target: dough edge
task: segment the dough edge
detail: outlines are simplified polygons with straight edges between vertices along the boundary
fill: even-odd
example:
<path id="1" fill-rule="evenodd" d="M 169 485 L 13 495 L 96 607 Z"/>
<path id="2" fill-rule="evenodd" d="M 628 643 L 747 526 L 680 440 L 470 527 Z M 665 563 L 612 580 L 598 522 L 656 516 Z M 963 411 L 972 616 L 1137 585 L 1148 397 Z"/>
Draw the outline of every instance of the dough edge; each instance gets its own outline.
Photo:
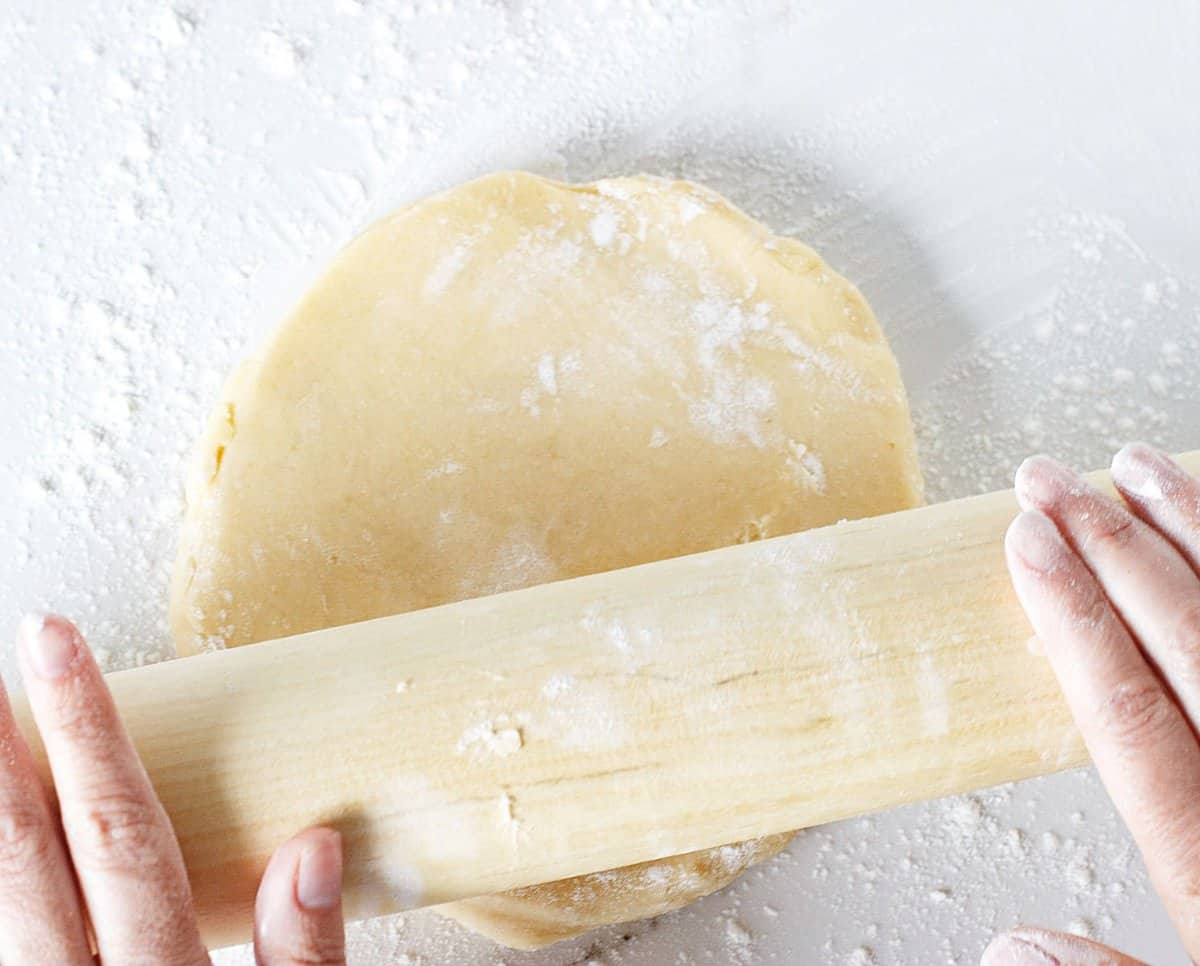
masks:
<path id="1" fill-rule="evenodd" d="M 706 850 L 615 870 L 436 907 L 438 911 L 512 948 L 533 949 L 580 934 L 603 925 L 648 918 L 677 909 L 729 885 L 748 868 L 779 853 L 793 836 L 785 834 L 725 848 L 740 849 L 739 860 L 727 865 L 714 859 L 721 850 Z M 186 605 L 189 582 L 186 562 L 209 520 L 199 509 L 205 505 L 214 464 L 236 436 L 238 408 L 254 402 L 243 396 L 287 327 L 286 319 L 229 377 L 195 451 L 186 480 L 187 506 L 171 588 L 170 624 L 180 654 L 197 653 L 202 630 L 193 621 Z M 564 184 L 518 172 L 489 175 L 409 204 L 377 221 L 339 253 L 293 311 L 299 314 L 326 277 L 336 274 L 340 265 L 349 262 L 377 231 L 388 230 L 425 206 L 441 203 L 458 192 L 478 190 L 497 181 L 507 181 L 513 191 L 527 180 L 558 191 L 596 195 L 607 189 L 641 188 L 647 180 L 644 176 L 610 179 L 590 184 Z M 713 211 L 752 238 L 770 241 L 776 258 L 785 270 L 808 269 L 817 261 L 859 303 L 866 318 L 878 329 L 872 311 L 856 288 L 828 266 L 812 248 L 795 239 L 776 235 L 713 192 L 694 183 L 653 178 L 660 189 L 670 191 L 679 186 L 706 195 Z M 620 873 L 638 877 L 653 868 L 670 881 L 671 887 L 642 888 L 632 896 L 625 888 L 579 907 L 575 901 L 564 901 L 566 891 L 585 896 Z M 915 459 L 915 445 L 910 440 L 905 485 L 910 489 L 909 506 L 922 503 L 921 475 Z"/>

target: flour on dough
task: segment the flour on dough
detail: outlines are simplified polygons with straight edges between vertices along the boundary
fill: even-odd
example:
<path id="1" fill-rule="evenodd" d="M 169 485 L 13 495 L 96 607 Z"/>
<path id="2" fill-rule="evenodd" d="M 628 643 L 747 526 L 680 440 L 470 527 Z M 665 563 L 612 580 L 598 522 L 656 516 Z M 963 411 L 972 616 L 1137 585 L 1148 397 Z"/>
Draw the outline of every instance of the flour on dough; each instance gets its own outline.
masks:
<path id="1" fill-rule="evenodd" d="M 570 187 L 523 174 L 498 174 L 411 205 L 378 223 L 346 248 L 262 349 L 232 377 L 201 441 L 187 484 L 188 505 L 172 590 L 171 621 L 180 653 L 233 646 L 912 507 L 922 496 L 907 402 L 895 361 L 863 296 L 803 244 L 771 234 L 714 194 L 693 184 L 635 176 Z M 714 891 L 786 844 L 781 836 L 455 904 L 443 910 L 507 944 L 534 947 L 607 923 L 656 915 Z M 468 753 L 504 751 L 518 739 L 502 729 L 469 743 Z"/>

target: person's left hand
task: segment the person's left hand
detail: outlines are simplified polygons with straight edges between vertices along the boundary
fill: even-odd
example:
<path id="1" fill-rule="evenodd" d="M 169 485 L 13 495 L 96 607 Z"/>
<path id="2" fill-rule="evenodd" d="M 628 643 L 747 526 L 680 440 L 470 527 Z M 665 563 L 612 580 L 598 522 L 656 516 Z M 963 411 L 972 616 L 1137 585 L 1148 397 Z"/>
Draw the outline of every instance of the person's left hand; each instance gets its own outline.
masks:
<path id="1" fill-rule="evenodd" d="M 122 724 L 104 679 L 76 627 L 60 617 L 26 619 L 20 631 L 19 658 L 29 702 L 51 766 L 58 807 L 39 779 L 31 754 L 0 686 L 0 963 L 66 966 L 149 964 L 208 966 L 210 959 L 201 941 L 182 855 L 168 818 Z M 263 877 L 256 901 L 255 954 L 259 965 L 345 966 L 341 898 L 342 853 L 339 833 L 330 829 L 314 828 L 300 833 L 275 852 Z"/>
<path id="2" fill-rule="evenodd" d="M 1027 460 L 1016 475 L 1016 495 L 1023 511 L 1007 531 L 1006 552 L 1015 590 L 1041 642 L 1099 774 L 1141 852 L 1150 876 L 1190 955 L 1200 963 L 1200 699 L 1200 482 L 1166 454 L 1139 443 L 1124 448 L 1113 461 L 1112 480 L 1122 499 L 1111 499 L 1064 466 L 1044 457 Z M 1141 966 L 1136 959 L 1081 938 L 1026 928 L 998 937 L 985 951 L 982 966 L 1042 966 L 1046 964 Z"/>

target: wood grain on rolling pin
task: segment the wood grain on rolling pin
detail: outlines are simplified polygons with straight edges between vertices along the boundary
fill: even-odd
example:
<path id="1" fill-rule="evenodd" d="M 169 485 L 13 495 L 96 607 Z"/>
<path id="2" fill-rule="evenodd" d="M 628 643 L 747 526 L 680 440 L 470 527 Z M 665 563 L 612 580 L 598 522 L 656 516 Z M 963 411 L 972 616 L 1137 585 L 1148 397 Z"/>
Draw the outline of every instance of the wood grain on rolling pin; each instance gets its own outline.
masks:
<path id="1" fill-rule="evenodd" d="M 182 842 L 206 939 L 214 945 L 247 939 L 257 881 L 273 848 L 314 822 L 336 824 L 346 837 L 348 914 L 359 916 L 430 904 L 639 862 L 1059 770 L 1086 758 L 1047 663 L 1027 648 L 1031 632 L 1008 583 L 1001 539 L 1017 505 L 1005 492 L 114 674 L 108 681 Z M 1191 471 L 1200 470 L 1200 452 L 1182 458 Z"/>

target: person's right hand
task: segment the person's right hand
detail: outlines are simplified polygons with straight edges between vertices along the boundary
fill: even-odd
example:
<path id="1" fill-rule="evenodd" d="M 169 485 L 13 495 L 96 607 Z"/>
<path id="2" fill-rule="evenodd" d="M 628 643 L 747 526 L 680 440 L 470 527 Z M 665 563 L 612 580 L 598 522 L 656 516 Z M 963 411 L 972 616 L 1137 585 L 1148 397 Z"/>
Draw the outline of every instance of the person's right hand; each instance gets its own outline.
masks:
<path id="1" fill-rule="evenodd" d="M 1009 530 L 1005 546 L 1015 589 L 1043 646 L 1104 784 L 1139 847 L 1152 880 L 1192 959 L 1200 963 L 1200 670 L 1200 483 L 1164 454 L 1142 444 L 1124 448 L 1113 461 L 1112 476 L 1124 502 L 1111 500 L 1055 461 L 1040 457 L 1025 462 L 1016 476 L 1017 495 L 1023 511 Z M 1074 966 L 1136 966 L 1137 961 L 1118 952 L 1072 936 L 1021 929 L 995 939 L 983 956 L 985 966 L 1008 964 Z"/>

